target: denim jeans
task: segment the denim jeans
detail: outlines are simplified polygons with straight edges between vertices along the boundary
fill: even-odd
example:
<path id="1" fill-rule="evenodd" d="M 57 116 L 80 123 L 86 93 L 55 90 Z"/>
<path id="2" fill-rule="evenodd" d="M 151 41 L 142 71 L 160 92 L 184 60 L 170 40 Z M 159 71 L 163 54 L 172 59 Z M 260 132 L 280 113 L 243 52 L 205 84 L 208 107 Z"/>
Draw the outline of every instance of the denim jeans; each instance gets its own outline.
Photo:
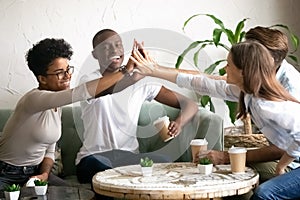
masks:
<path id="1" fill-rule="evenodd" d="M 84 157 L 76 167 L 77 177 L 80 183 L 90 183 L 93 191 L 92 183 L 92 179 L 94 175 L 98 172 L 117 167 L 126 165 L 139 164 L 141 158 L 146 156 L 152 159 L 155 163 L 166 162 L 171 162 L 171 159 L 167 156 L 155 153 L 142 153 L 138 154 L 127 151 L 119 150 L 113 150 L 105 152 L 96 154 Z M 101 195 L 95 193 L 95 198 L 98 200 L 113 200 L 113 198 Z"/>
<path id="2" fill-rule="evenodd" d="M 27 182 L 29 177 L 30 177 L 38 173 L 39 166 L 38 165 L 34 166 L 17 166 L 11 165 L 2 161 L 0 161 L 0 190 L 2 190 L 5 185 L 14 183 L 16 184 L 20 184 L 21 186 Z"/>
<path id="3" fill-rule="evenodd" d="M 258 186 L 258 188 L 254 191 L 254 195 L 252 197 L 253 200 L 269 200 L 296 199 L 300 199 L 300 166 L 296 169 L 292 170 L 289 172 L 271 179 L 265 182 Z"/>
<path id="4" fill-rule="evenodd" d="M 138 154 L 127 151 L 119 150 L 114 150 L 101 153 L 91 155 L 83 158 L 80 162 L 76 167 L 77 172 L 77 176 L 80 183 L 91 183 L 94 175 L 98 172 L 102 171 L 116 167 L 128 165 L 139 164 L 141 158 L 146 156 L 152 159 L 156 163 L 160 163 L 171 162 L 171 159 L 167 156 L 155 153 L 140 153 Z"/>
<path id="5" fill-rule="evenodd" d="M 3 192 L 4 188 L 8 185 L 14 184 L 18 184 L 21 186 L 23 186 L 28 180 L 28 178 L 38 173 L 39 167 L 38 165 L 34 166 L 17 166 L 11 165 L 2 161 L 0 161 L 0 197 L 2 197 L 4 196 Z"/>

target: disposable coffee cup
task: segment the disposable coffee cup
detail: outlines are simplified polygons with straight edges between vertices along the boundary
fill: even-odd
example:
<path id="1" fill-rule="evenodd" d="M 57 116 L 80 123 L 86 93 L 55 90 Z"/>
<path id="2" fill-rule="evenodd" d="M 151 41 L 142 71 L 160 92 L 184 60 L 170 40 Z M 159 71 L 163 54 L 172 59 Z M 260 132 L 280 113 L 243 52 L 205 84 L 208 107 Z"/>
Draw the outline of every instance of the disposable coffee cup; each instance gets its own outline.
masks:
<path id="1" fill-rule="evenodd" d="M 241 174 L 245 173 L 246 157 L 246 155 L 247 149 L 243 147 L 231 147 L 228 151 L 230 159 L 231 170 L 233 174 Z"/>
<path id="2" fill-rule="evenodd" d="M 168 127 L 170 123 L 169 117 L 167 116 L 163 116 L 165 117 L 161 117 L 154 121 L 153 124 L 156 128 L 157 131 L 159 131 L 159 134 L 163 141 L 166 142 L 174 138 L 174 137 L 168 134 L 169 132 Z"/>
<path id="3" fill-rule="evenodd" d="M 207 147 L 208 143 L 206 139 L 193 139 L 190 144 L 192 153 L 193 162 L 197 161 L 196 160 L 196 159 L 202 151 L 206 151 L 207 149 Z"/>

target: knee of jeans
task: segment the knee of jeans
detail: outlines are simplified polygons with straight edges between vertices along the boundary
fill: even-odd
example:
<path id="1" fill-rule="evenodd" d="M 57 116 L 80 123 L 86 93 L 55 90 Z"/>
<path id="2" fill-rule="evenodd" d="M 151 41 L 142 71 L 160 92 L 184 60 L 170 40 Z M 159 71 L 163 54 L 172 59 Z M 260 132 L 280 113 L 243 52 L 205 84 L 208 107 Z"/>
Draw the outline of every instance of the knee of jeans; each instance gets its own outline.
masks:
<path id="1" fill-rule="evenodd" d="M 252 199 L 255 200 L 263 200 L 270 199 L 268 198 L 269 194 L 266 190 L 267 189 L 263 186 L 265 185 L 261 185 L 257 187 L 254 192 Z"/>

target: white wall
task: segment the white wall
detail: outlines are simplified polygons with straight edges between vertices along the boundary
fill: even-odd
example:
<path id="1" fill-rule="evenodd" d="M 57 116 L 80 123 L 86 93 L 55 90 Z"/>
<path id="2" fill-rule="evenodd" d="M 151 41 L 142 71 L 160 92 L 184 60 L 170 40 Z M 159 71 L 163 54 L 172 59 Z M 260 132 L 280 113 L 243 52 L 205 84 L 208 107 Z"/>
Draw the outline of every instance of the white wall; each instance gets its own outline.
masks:
<path id="1" fill-rule="evenodd" d="M 85 63 L 91 52 L 91 39 L 96 32 L 103 28 L 111 28 L 121 33 L 130 32 L 134 34 L 136 30 L 144 28 L 153 28 L 173 31 L 191 40 L 204 39 L 210 38 L 214 25 L 210 19 L 205 17 L 200 17 L 192 21 L 184 33 L 181 29 L 185 20 L 195 13 L 210 13 L 223 20 L 224 24 L 231 28 L 235 27 L 238 21 L 244 18 L 250 18 L 246 23 L 246 29 L 258 25 L 268 26 L 278 23 L 283 23 L 289 26 L 296 34 L 300 35 L 299 17 L 300 1 L 294 0 L 183 0 L 1 0 L 0 5 L 0 25 L 1 29 L 0 36 L 0 68 L 1 72 L 0 87 L 0 108 L 14 107 L 18 99 L 28 90 L 37 86 L 36 80 L 27 67 L 24 56 L 27 50 L 36 42 L 47 37 L 63 38 L 72 45 L 74 52 L 72 63 L 79 68 Z M 208 52 L 210 60 L 224 57 L 226 53 L 213 49 Z M 153 38 L 165 43 L 164 39 L 158 37 Z M 168 43 L 179 42 L 171 39 Z M 175 62 L 176 58 L 170 62 Z"/>

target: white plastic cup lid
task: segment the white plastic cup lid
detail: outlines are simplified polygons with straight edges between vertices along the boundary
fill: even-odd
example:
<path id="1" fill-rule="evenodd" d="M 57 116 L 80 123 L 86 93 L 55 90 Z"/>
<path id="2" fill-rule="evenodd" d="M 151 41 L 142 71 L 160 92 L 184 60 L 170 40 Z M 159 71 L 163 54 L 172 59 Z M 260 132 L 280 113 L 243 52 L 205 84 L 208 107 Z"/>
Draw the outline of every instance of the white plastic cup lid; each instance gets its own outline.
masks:
<path id="1" fill-rule="evenodd" d="M 205 138 L 203 139 L 193 139 L 190 144 L 191 145 L 207 145 L 208 143 L 206 139 Z"/>
<path id="2" fill-rule="evenodd" d="M 153 126 L 154 125 L 163 121 L 166 123 L 164 124 L 168 124 L 169 122 L 169 117 L 167 116 L 162 116 L 164 117 L 159 117 L 158 119 L 153 122 Z"/>
<path id="3" fill-rule="evenodd" d="M 243 153 L 247 152 L 247 149 L 243 147 L 236 147 L 232 146 L 228 151 L 228 153 Z"/>

